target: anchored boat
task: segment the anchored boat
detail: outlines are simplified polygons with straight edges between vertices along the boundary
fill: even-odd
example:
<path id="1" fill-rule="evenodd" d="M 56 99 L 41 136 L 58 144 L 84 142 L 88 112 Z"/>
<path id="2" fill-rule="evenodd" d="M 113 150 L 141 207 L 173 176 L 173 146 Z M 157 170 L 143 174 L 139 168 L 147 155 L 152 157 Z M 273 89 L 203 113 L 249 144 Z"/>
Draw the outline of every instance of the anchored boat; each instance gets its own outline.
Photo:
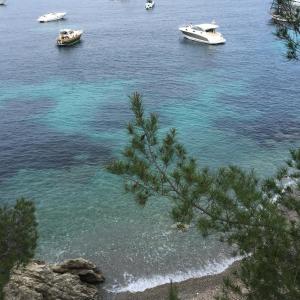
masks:
<path id="1" fill-rule="evenodd" d="M 155 4 L 156 3 L 152 0 L 147 0 L 146 5 L 145 3 L 145 8 L 146 10 L 153 9 L 153 8 Z"/>
<path id="2" fill-rule="evenodd" d="M 83 32 L 82 30 L 74 30 L 68 29 L 65 29 L 61 30 L 57 39 L 57 45 L 60 46 L 70 46 L 80 42 L 81 36 Z"/>
<path id="3" fill-rule="evenodd" d="M 42 16 L 37 19 L 38 22 L 43 23 L 47 22 L 56 21 L 60 20 L 64 18 L 66 14 L 65 12 L 51 12 L 53 13 L 49 13 Z"/>
<path id="4" fill-rule="evenodd" d="M 185 38 L 195 41 L 208 44 L 214 45 L 218 44 L 222 44 L 226 42 L 225 38 L 223 37 L 221 33 L 217 32 L 216 29 L 220 27 L 217 25 L 214 22 L 212 23 L 193 25 L 191 24 L 180 27 L 179 29 L 183 34 Z"/>
<path id="5" fill-rule="evenodd" d="M 274 22 L 280 23 L 289 22 L 287 21 L 292 22 L 296 21 L 296 18 L 297 12 L 300 8 L 300 0 L 292 0 L 288 2 L 282 2 L 277 0 L 273 0 L 271 7 L 270 13 L 272 18 Z"/>

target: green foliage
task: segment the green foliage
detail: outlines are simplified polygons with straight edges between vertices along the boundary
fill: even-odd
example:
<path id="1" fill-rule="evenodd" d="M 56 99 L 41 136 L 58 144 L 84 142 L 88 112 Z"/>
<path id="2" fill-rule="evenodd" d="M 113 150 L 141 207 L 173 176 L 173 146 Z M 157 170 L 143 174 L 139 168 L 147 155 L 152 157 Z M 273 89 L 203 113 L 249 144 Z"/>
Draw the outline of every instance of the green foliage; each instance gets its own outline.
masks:
<path id="1" fill-rule="evenodd" d="M 272 9 L 271 7 L 272 12 L 281 17 L 282 21 L 276 22 L 276 36 L 285 42 L 287 49 L 286 55 L 288 59 L 298 59 L 299 49 L 300 51 L 300 41 L 299 37 L 300 31 L 300 7 L 295 5 L 294 0 L 274 0 L 272 4 Z"/>
<path id="2" fill-rule="evenodd" d="M 294 178 L 299 178 L 300 162 L 300 150 L 291 151 L 291 157 L 286 167 L 280 169 L 275 177 L 260 181 L 253 171 L 246 172 L 235 166 L 230 166 L 214 171 L 199 166 L 195 158 L 189 156 L 184 147 L 177 141 L 176 130 L 172 129 L 162 137 L 158 131 L 158 119 L 155 114 L 145 117 L 141 96 L 135 92 L 131 97 L 131 107 L 135 117 L 133 121 L 128 124 L 129 143 L 123 152 L 123 159 L 114 162 L 108 167 L 109 171 L 124 178 L 126 191 L 134 193 L 138 203 L 144 205 L 155 195 L 169 198 L 173 202 L 172 217 L 176 222 L 185 223 L 195 222 L 203 236 L 215 233 L 225 242 L 232 246 L 236 254 L 244 257 L 239 271 L 233 279 L 226 282 L 223 293 L 220 299 L 233 299 L 236 295 L 243 299 L 273 299 L 300 299 L 300 226 L 299 222 L 300 210 L 300 204 L 299 197 L 295 197 L 296 185 L 292 188 L 282 184 L 282 179 L 287 176 Z"/>
<path id="3" fill-rule="evenodd" d="M 180 298 L 178 296 L 178 292 L 176 286 L 175 287 L 172 281 L 170 283 L 169 296 L 169 300 L 180 300 Z"/>
<path id="4" fill-rule="evenodd" d="M 37 233 L 37 223 L 35 217 L 35 207 L 33 203 L 22 198 L 17 201 L 14 207 L 4 206 L 0 207 L 0 300 L 3 297 L 2 290 L 8 279 L 12 267 L 17 264 L 26 264 L 30 258 L 34 257 L 34 253 L 38 236 Z"/>

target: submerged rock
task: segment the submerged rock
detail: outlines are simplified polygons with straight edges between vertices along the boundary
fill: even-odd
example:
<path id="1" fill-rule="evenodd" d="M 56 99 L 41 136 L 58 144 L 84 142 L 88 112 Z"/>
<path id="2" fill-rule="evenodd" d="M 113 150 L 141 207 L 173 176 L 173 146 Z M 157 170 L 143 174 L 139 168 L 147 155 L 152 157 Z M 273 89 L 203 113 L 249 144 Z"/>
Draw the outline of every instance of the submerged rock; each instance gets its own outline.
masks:
<path id="1" fill-rule="evenodd" d="M 31 262 L 26 266 L 13 269 L 10 279 L 4 290 L 5 300 L 91 300 L 101 299 L 100 298 L 96 284 L 104 281 L 105 279 L 103 275 L 94 264 L 84 259 L 81 258 L 64 261 L 62 264 L 50 265 L 44 262 L 35 260 Z"/>

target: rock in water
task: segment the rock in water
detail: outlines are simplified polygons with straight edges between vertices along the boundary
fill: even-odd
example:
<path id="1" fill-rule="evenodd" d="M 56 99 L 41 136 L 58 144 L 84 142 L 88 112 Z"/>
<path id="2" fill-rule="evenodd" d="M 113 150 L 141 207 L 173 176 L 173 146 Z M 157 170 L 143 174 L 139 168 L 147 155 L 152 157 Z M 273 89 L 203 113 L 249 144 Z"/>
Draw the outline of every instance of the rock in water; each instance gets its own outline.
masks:
<path id="1" fill-rule="evenodd" d="M 91 300 L 99 300 L 100 298 L 96 284 L 104 281 L 105 280 L 103 275 L 94 264 L 84 259 L 80 258 L 66 261 L 61 264 L 51 265 L 35 260 L 31 262 L 25 267 L 16 268 L 12 270 L 10 280 L 4 290 L 5 300 Z"/>

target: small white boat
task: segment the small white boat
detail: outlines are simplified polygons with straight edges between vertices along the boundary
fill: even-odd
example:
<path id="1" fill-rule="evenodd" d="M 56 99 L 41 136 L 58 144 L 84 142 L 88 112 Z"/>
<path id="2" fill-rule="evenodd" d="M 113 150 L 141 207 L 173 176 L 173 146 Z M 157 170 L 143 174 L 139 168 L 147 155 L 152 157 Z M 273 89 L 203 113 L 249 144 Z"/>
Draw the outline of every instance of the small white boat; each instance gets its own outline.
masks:
<path id="1" fill-rule="evenodd" d="M 54 13 L 49 13 L 42 16 L 37 19 L 38 22 L 42 23 L 54 21 L 60 20 L 64 18 L 66 14 L 65 12 L 52 12 Z"/>
<path id="2" fill-rule="evenodd" d="M 273 21 L 281 23 L 286 22 L 288 21 L 279 14 L 271 13 L 271 18 L 272 16 Z"/>
<path id="3" fill-rule="evenodd" d="M 7 0 L 0 0 L 0 5 L 5 5 L 6 1 Z"/>
<path id="4" fill-rule="evenodd" d="M 156 3 L 152 0 L 147 0 L 146 4 L 145 5 L 145 9 L 148 10 L 153 9 L 153 8 L 155 4 Z"/>
<path id="5" fill-rule="evenodd" d="M 79 42 L 83 33 L 83 31 L 81 30 L 74 30 L 68 29 L 65 29 L 61 30 L 57 39 L 57 45 L 60 46 L 71 46 Z"/>
<path id="6" fill-rule="evenodd" d="M 274 22 L 283 23 L 288 21 L 285 17 L 288 17 L 289 21 L 297 21 L 296 20 L 296 16 L 297 12 L 300 8 L 300 0 L 290 0 L 290 2 L 285 3 L 281 4 L 274 0 L 272 3 L 271 7 L 270 14 Z"/>
<path id="7" fill-rule="evenodd" d="M 300 7 L 300 0 L 293 0 L 291 4 L 292 4 L 292 6 L 296 7 Z"/>
<path id="8" fill-rule="evenodd" d="M 282 23 L 283 22 L 287 22 L 287 20 L 282 16 L 283 12 L 283 6 L 279 5 L 277 1 L 273 1 L 271 6 L 270 13 L 271 16 L 273 21 L 276 22 Z"/>
<path id="9" fill-rule="evenodd" d="M 220 27 L 213 22 L 212 23 L 193 25 L 191 24 L 180 27 L 179 29 L 183 34 L 185 38 L 195 41 L 208 44 L 215 45 L 220 44 L 224 44 L 226 41 L 222 34 L 216 31 L 216 29 Z"/>

